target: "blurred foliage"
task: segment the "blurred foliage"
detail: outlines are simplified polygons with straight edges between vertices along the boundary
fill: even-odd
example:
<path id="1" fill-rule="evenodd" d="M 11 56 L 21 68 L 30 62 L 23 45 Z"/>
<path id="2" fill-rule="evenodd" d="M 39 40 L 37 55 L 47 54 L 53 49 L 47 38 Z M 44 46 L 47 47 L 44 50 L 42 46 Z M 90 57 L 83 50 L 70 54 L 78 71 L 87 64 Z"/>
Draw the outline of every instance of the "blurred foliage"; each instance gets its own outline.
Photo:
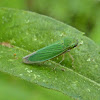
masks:
<path id="1" fill-rule="evenodd" d="M 83 31 L 87 34 L 86 35 L 90 37 L 99 44 L 100 44 L 100 33 L 99 35 L 100 29 L 100 0 L 48 0 L 50 1 L 44 0 L 34 0 L 32 3 L 32 0 L 28 0 L 33 4 L 31 4 L 33 8 L 33 9 L 30 10 L 43 14 L 50 16 L 66 23 L 74 27 L 75 27 L 81 31 Z"/>
<path id="2" fill-rule="evenodd" d="M 100 38 L 99 40 L 100 34 L 99 35 L 100 29 L 100 0 L 47 0 L 49 1 L 45 0 L 9 0 L 11 1 L 7 0 L 0 0 L 0 7 L 6 7 L 13 8 L 24 9 L 24 10 L 26 9 L 32 11 L 49 16 L 53 17 L 54 18 L 70 25 L 80 30 L 81 31 L 85 32 L 87 36 L 91 37 L 94 41 L 100 45 Z"/>
<path id="3" fill-rule="evenodd" d="M 0 0 L 0 7 L 5 7 L 21 9 L 26 10 L 26 9 L 32 11 L 49 16 L 53 17 L 54 18 L 70 25 L 77 28 L 78 29 L 85 32 L 87 36 L 91 37 L 94 41 L 100 45 L 100 0 Z M 61 96 L 62 100 L 66 98 L 65 96 L 60 93 L 60 94 L 57 92 L 46 89 L 44 89 L 35 85 L 29 83 L 19 79 L 15 79 L 15 77 L 13 77 L 13 78 L 0 72 L 0 90 L 1 96 L 6 98 L 5 95 L 9 94 L 8 95 L 7 97 L 11 96 L 13 92 L 15 92 L 15 96 L 14 97 L 21 95 L 22 95 L 21 98 L 25 100 L 26 96 L 23 95 L 27 94 L 24 92 L 28 92 L 27 93 L 28 96 L 32 96 L 31 100 L 32 99 L 45 100 L 47 100 L 48 95 L 50 97 L 51 97 L 56 100 L 57 99 Z M 3 100 L 3 98 L 0 98 L 0 100 Z M 35 93 L 35 95 L 32 94 Z M 15 85 L 12 84 L 14 83 Z M 10 90 L 12 91 L 7 91 Z M 7 100 L 9 99 L 4 99 Z M 6 90 L 6 94 L 5 92 Z M 53 93 L 55 92 L 55 94 Z M 12 99 L 14 100 L 14 98 Z M 16 99 L 18 100 L 18 98 Z M 52 92 L 49 92 L 50 91 Z"/>
<path id="4" fill-rule="evenodd" d="M 27 7 L 26 2 L 25 1 L 27 0 L 0 0 L 0 7 L 7 7 L 11 8 L 24 9 Z"/>
<path id="5" fill-rule="evenodd" d="M 59 92 L 52 90 L 41 87 L 37 85 L 23 80 L 16 77 L 11 76 L 7 74 L 0 72 L 0 100 L 52 100 L 50 99 L 55 100 L 74 100 L 70 98 Z"/>

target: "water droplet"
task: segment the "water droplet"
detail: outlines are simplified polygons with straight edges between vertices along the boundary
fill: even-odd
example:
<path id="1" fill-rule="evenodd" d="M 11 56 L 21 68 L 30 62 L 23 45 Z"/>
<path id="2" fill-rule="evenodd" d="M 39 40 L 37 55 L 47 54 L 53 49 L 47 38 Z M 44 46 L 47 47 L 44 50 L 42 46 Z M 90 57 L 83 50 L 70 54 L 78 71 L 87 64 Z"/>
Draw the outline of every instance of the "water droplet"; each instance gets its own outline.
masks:
<path id="1" fill-rule="evenodd" d="M 87 61 L 91 61 L 90 57 L 89 59 L 88 57 Z"/>

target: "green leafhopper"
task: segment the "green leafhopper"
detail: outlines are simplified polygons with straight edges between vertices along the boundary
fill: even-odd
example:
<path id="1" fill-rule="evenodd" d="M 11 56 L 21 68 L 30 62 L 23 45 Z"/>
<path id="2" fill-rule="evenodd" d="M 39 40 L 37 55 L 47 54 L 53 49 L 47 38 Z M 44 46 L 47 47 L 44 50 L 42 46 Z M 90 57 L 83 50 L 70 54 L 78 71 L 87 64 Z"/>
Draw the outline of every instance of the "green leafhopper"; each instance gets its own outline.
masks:
<path id="1" fill-rule="evenodd" d="M 27 64 L 31 64 L 43 62 L 49 60 L 62 54 L 69 51 L 78 45 L 78 41 L 74 38 L 68 37 L 66 37 L 62 39 L 61 40 L 54 43 L 50 45 L 40 49 L 35 52 L 33 52 L 33 53 L 28 55 L 24 57 L 23 58 L 23 62 Z"/>

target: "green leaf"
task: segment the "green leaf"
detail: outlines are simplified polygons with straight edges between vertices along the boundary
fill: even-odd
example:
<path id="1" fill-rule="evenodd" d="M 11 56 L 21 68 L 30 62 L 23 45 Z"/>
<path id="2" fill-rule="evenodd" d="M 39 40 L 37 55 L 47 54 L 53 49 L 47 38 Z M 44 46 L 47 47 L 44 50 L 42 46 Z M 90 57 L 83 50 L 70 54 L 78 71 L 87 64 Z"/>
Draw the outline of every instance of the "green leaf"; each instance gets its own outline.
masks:
<path id="1" fill-rule="evenodd" d="M 31 12 L 22 11 L 18 10 L 2 8 L 0 10 L 0 45 L 0 69 L 2 72 L 6 72 L 10 74 L 21 78 L 30 82 L 35 83 L 41 86 L 59 91 L 74 98 L 78 98 L 80 100 L 99 100 L 100 96 L 100 83 L 99 85 L 100 79 L 100 47 L 87 37 L 83 36 L 83 32 L 81 32 L 72 27 L 60 22 L 48 17 Z M 22 58 L 26 55 L 35 51 L 38 49 L 48 45 L 66 36 L 70 36 L 74 37 L 78 39 L 80 45 L 72 50 L 70 52 L 74 59 L 74 69 L 72 66 L 72 60 L 68 54 L 66 52 L 65 59 L 60 65 L 58 60 L 62 58 L 60 56 L 58 59 L 54 59 L 54 61 L 48 61 L 40 65 L 38 64 L 31 65 L 23 64 L 22 62 Z"/>
<path id="2" fill-rule="evenodd" d="M 57 100 L 74 100 L 69 97 L 59 92 L 49 89 L 41 87 L 37 85 L 24 80 L 20 79 L 16 77 L 14 77 L 10 75 L 0 72 L 0 100 L 52 100 L 50 99 Z M 46 95 L 43 95 L 44 94 Z"/>

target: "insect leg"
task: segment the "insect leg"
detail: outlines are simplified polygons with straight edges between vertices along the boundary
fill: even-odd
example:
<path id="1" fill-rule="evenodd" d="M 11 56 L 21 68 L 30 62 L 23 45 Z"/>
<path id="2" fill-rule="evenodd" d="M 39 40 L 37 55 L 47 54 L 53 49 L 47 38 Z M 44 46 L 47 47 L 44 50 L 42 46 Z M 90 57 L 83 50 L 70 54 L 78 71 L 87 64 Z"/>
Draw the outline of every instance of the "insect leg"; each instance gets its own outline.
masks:
<path id="1" fill-rule="evenodd" d="M 61 63 L 63 60 L 64 62 L 65 54 L 62 54 L 62 60 L 58 63 Z"/>
<path id="2" fill-rule="evenodd" d="M 74 59 L 72 55 L 71 56 L 70 52 L 68 52 L 69 55 L 72 60 L 72 66 L 75 70 L 74 63 Z"/>

